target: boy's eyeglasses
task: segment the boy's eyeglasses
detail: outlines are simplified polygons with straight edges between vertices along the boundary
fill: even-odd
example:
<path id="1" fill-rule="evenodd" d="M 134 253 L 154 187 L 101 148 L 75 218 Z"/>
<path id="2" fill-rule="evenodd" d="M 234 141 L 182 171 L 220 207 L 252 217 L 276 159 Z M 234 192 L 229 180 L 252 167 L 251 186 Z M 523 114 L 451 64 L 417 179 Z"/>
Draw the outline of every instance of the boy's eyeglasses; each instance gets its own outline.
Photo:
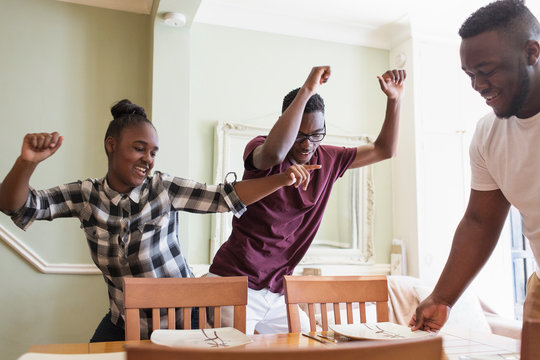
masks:
<path id="1" fill-rule="evenodd" d="M 295 142 L 300 143 L 307 139 L 312 142 L 319 142 L 323 140 L 326 134 L 325 130 L 324 128 L 324 132 L 318 133 L 309 134 L 305 134 L 301 132 L 299 132 L 295 140 Z"/>

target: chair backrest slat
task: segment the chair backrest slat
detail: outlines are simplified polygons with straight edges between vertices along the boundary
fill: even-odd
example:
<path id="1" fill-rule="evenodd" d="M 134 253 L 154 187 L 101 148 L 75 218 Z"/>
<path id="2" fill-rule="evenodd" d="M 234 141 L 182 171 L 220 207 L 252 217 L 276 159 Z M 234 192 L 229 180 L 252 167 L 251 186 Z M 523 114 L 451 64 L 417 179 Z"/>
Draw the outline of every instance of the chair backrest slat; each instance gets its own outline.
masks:
<path id="1" fill-rule="evenodd" d="M 247 298 L 247 294 L 246 297 L 246 305 L 242 306 L 243 307 L 237 306 L 239 305 L 234 306 L 234 322 L 233 326 L 239 330 L 245 333 L 246 331 L 246 312 Z"/>
<path id="2" fill-rule="evenodd" d="M 366 307 L 365 302 L 361 302 L 359 303 L 360 319 L 362 323 L 365 323 L 367 321 L 366 312 Z"/>
<path id="3" fill-rule="evenodd" d="M 221 327 L 221 311 L 220 307 L 214 307 L 214 315 L 213 313 L 214 319 L 214 327 Z"/>
<path id="4" fill-rule="evenodd" d="M 309 310 L 313 304 L 333 303 L 334 323 L 342 324 L 340 304 L 344 304 L 346 312 L 346 323 L 350 324 L 354 322 L 353 309 L 353 303 L 359 305 L 360 322 L 367 322 L 365 303 L 375 302 L 377 322 L 389 321 L 388 302 L 388 288 L 386 276 L 284 276 L 285 298 L 288 311 L 289 332 L 301 332 L 299 313 L 291 311 L 300 304 L 307 304 Z M 328 321 L 325 310 L 321 305 L 321 325 L 323 330 L 328 330 Z M 309 315 L 311 330 L 315 328 L 315 318 L 310 309 Z"/>
<path id="5" fill-rule="evenodd" d="M 327 313 L 327 308 L 326 303 L 322 303 L 321 306 L 321 314 L 323 326 L 323 331 L 328 331 L 328 325 L 327 327 L 328 322 Z M 325 324 L 327 325 L 324 325 Z"/>
<path id="6" fill-rule="evenodd" d="M 133 321 L 127 322 L 126 320 L 125 327 L 125 334 L 126 339 L 131 339 L 140 338 L 140 322 L 138 321 Z M 137 308 L 132 308 L 130 309 L 126 309 L 125 311 L 126 319 L 139 319 L 139 309 Z"/>
<path id="7" fill-rule="evenodd" d="M 158 308 L 153 308 L 152 311 L 152 325 L 153 329 L 159 329 L 160 327 L 160 309 Z"/>
<path id="8" fill-rule="evenodd" d="M 239 277 L 173 278 L 124 278 L 124 296 L 126 323 L 125 327 L 126 333 L 126 340 L 140 340 L 140 309 L 152 309 L 152 329 L 160 329 L 160 309 L 168 309 L 167 321 L 168 320 L 167 328 L 176 329 L 176 309 L 182 309 L 183 317 L 183 329 L 191 329 L 191 307 L 199 307 L 199 328 L 205 328 L 210 326 L 206 318 L 206 307 L 220 308 L 222 306 L 234 306 L 234 327 L 245 333 L 246 329 L 247 277 L 241 276 Z M 217 316 L 218 324 L 221 324 L 221 316 Z"/>
<path id="9" fill-rule="evenodd" d="M 191 327 L 191 309 L 189 308 L 184 308 L 183 311 L 183 328 L 186 329 L 190 329 Z"/>
<path id="10" fill-rule="evenodd" d="M 199 307 L 198 310 L 198 322 L 199 328 L 203 329 L 207 328 L 206 313 L 206 307 Z"/>
<path id="11" fill-rule="evenodd" d="M 339 303 L 335 303 L 333 304 L 334 322 L 337 324 L 341 324 L 341 320 L 340 311 Z"/>
<path id="12" fill-rule="evenodd" d="M 315 309 L 314 304 L 310 303 L 309 305 L 308 303 L 308 315 L 310 320 L 310 324 L 316 323 L 315 322 Z M 311 331 L 315 331 L 315 327 L 312 326 L 311 329 Z"/>
<path id="13" fill-rule="evenodd" d="M 353 322 L 353 310 L 351 301 L 346 303 L 347 317 L 347 322 L 348 324 L 352 324 Z"/>
<path id="14" fill-rule="evenodd" d="M 175 308 L 168 308 L 168 329 L 173 329 L 175 328 L 176 320 Z"/>

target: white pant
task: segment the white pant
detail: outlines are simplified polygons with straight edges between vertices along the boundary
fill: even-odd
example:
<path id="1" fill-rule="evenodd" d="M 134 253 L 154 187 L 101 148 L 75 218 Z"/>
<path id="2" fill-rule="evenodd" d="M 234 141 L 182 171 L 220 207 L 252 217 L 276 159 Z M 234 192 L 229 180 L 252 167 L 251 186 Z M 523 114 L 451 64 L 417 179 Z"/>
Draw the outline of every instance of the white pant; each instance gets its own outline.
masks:
<path id="1" fill-rule="evenodd" d="M 248 302 L 246 310 L 246 334 L 252 334 L 256 331 L 261 334 L 288 333 L 288 327 L 287 314 L 284 295 L 272 292 L 267 288 L 260 290 L 255 290 L 248 288 Z M 221 327 L 233 326 L 233 314 L 234 308 L 231 306 L 221 307 Z M 300 318 L 302 331 L 310 331 L 309 318 L 305 312 L 299 309 Z M 208 277 L 217 277 L 219 276 L 208 272 Z"/>

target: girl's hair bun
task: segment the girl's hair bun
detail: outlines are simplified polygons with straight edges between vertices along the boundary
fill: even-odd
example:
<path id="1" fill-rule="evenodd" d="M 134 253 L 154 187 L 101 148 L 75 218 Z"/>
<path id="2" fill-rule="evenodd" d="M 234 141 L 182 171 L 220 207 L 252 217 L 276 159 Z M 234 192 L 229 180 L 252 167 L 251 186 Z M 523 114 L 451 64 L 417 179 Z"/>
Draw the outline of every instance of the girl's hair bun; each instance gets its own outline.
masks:
<path id="1" fill-rule="evenodd" d="M 111 113 L 114 119 L 119 118 L 125 115 L 138 115 L 142 116 L 146 118 L 147 117 L 144 108 L 141 107 L 133 103 L 127 99 L 123 99 L 116 103 L 111 109 Z"/>

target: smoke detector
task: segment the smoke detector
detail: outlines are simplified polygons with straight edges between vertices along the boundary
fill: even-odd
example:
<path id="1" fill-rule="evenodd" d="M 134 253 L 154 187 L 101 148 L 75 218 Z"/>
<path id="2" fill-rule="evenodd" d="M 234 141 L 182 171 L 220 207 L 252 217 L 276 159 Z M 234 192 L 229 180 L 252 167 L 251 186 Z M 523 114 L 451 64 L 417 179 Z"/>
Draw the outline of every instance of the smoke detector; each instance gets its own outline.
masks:
<path id="1" fill-rule="evenodd" d="M 182 13 L 174 12 L 168 12 L 163 15 L 164 22 L 168 25 L 174 27 L 181 27 L 185 25 L 186 23 L 186 17 Z"/>

